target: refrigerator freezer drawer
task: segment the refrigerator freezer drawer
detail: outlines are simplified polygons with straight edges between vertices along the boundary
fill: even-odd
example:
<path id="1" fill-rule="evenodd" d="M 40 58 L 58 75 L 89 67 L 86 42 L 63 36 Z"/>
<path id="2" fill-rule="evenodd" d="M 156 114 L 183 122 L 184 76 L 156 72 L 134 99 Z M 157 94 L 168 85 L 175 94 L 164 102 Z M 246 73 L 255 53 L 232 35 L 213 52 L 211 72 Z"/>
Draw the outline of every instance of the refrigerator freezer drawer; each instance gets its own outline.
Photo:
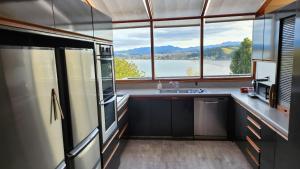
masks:
<path id="1" fill-rule="evenodd" d="M 95 169 L 96 166 L 96 169 L 101 168 L 101 166 L 99 162 L 100 160 L 100 148 L 99 135 L 95 137 L 93 141 L 89 143 L 89 145 L 85 147 L 86 148 L 79 153 L 74 159 L 74 161 L 75 169 Z"/>

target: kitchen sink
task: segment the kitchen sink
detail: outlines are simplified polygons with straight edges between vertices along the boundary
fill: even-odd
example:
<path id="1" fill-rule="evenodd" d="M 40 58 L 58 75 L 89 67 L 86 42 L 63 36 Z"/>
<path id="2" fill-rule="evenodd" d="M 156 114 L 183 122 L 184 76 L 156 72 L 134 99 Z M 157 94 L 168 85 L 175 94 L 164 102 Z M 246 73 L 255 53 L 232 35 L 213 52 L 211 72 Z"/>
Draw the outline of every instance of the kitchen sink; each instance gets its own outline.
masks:
<path id="1" fill-rule="evenodd" d="M 199 94 L 204 92 L 204 89 L 162 89 L 161 88 L 160 93 L 164 93 L 177 94 L 175 93 L 180 94 Z"/>

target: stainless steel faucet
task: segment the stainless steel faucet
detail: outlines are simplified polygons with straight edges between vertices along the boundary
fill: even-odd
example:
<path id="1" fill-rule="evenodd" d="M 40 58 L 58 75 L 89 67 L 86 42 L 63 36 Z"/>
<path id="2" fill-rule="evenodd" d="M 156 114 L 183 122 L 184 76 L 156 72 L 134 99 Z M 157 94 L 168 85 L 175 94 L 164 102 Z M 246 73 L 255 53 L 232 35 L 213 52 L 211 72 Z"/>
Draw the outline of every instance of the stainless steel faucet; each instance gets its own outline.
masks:
<path id="1" fill-rule="evenodd" d="M 178 90 L 180 86 L 180 83 L 177 81 L 170 81 L 169 84 L 170 84 L 170 88 L 177 89 Z"/>

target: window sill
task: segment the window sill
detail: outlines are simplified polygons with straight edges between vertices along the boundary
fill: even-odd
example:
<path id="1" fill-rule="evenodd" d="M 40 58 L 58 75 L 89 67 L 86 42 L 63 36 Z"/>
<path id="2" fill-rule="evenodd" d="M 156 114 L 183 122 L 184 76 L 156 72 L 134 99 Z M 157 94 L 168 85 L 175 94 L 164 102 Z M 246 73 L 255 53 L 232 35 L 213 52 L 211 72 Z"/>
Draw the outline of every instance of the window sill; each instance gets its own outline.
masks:
<path id="1" fill-rule="evenodd" d="M 158 78 L 153 80 L 151 79 L 141 79 L 123 80 L 116 80 L 116 83 L 119 84 L 138 83 L 153 83 L 161 81 L 162 82 L 176 81 L 181 82 L 244 82 L 253 80 L 253 77 L 249 75 L 250 76 L 208 76 L 201 78 L 190 78 L 192 77 L 187 78 L 181 77 L 183 78 Z"/>

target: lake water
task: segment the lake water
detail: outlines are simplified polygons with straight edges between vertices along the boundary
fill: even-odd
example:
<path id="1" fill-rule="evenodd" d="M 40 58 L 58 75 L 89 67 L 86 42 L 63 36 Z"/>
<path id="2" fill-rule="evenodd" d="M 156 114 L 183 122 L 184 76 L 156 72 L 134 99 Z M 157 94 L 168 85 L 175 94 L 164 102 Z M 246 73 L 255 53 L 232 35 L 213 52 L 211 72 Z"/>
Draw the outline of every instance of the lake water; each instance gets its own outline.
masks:
<path id="1" fill-rule="evenodd" d="M 198 60 L 155 60 L 155 71 L 156 77 L 187 76 L 200 76 L 200 61 Z M 230 66 L 231 60 L 221 60 L 217 61 L 213 60 L 204 60 L 204 75 L 210 76 L 213 75 L 230 75 Z M 151 61 L 149 60 L 126 60 L 132 63 L 136 64 L 139 70 L 145 72 L 145 77 L 151 77 Z"/>

